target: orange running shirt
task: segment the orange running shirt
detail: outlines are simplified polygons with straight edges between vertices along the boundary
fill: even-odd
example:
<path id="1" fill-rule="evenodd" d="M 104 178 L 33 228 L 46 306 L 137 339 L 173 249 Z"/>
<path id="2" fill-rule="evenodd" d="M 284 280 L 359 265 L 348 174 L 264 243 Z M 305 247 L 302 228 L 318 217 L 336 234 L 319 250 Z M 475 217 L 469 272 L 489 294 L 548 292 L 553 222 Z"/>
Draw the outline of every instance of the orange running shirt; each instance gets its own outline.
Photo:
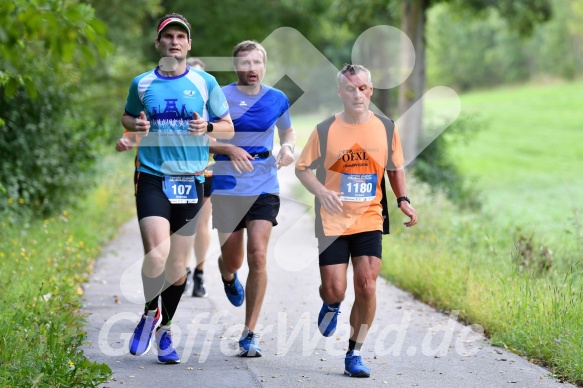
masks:
<path id="1" fill-rule="evenodd" d="M 342 121 L 337 116 L 329 128 L 326 153 L 323 166 L 326 170 L 325 188 L 342 193 L 343 209 L 342 214 L 330 215 L 321 207 L 320 212 L 325 236 L 347 235 L 376 230 L 382 231 L 383 221 L 381 199 L 382 195 L 380 184 L 390 157 L 393 165 L 398 168 L 404 165 L 402 149 L 398 130 L 395 125 L 390 153 L 388 149 L 386 129 L 382 121 L 371 112 L 369 120 L 358 124 L 349 124 Z M 320 144 L 317 129 L 314 129 L 296 164 L 297 170 L 304 170 L 320 157 Z"/>

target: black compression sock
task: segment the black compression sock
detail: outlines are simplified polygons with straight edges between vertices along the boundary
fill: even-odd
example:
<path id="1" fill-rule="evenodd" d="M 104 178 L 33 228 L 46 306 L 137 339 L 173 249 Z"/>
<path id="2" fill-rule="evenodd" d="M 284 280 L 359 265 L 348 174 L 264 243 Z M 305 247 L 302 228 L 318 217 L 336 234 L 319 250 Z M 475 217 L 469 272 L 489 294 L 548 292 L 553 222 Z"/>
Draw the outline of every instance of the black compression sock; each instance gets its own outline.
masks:
<path id="1" fill-rule="evenodd" d="M 186 281 L 182 285 L 171 285 L 161 293 L 162 307 L 162 319 L 161 324 L 162 326 L 170 324 L 171 320 L 174 315 L 176 311 L 182 295 L 186 287 Z"/>

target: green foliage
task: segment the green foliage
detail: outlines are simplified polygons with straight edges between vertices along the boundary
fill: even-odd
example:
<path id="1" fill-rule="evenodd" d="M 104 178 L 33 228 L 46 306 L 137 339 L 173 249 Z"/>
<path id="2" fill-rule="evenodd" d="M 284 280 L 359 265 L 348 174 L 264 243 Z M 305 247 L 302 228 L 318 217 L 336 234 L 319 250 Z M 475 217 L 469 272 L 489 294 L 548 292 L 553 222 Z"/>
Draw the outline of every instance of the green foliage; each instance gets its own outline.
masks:
<path id="1" fill-rule="evenodd" d="M 433 7 L 429 13 L 427 30 L 428 40 L 428 83 L 432 85 L 444 84 L 463 90 L 473 88 L 514 82 L 526 80 L 529 75 L 527 60 L 520 36 L 508 26 L 508 22 L 501 17 L 496 10 L 483 11 L 484 18 L 463 19 L 456 15 L 457 10 L 451 6 L 445 5 Z"/>
<path id="2" fill-rule="evenodd" d="M 156 37 L 155 28 L 149 20 L 155 19 L 163 13 L 161 5 L 161 0 L 109 0 L 107 1 L 95 0 L 86 1 L 95 9 L 96 16 L 108 25 L 107 34 L 108 38 L 113 42 L 118 50 L 117 54 L 123 54 L 123 51 L 130 52 L 133 59 L 131 60 L 132 66 L 126 66 L 135 72 L 135 67 L 142 58 L 139 51 L 148 46 L 152 46 Z M 131 14 L 131 20 L 127 17 Z"/>
<path id="3" fill-rule="evenodd" d="M 93 9 L 86 4 L 80 4 L 76 1 L 42 0 L 32 2 L 25 0 L 5 1 L 0 4 L 0 84 L 7 97 L 13 96 L 20 87 L 24 87 L 31 95 L 42 83 L 27 62 L 36 56 L 42 57 L 44 66 L 63 76 L 74 70 L 79 71 L 95 62 L 96 57 L 106 55 L 111 49 L 111 44 L 105 37 L 106 27 L 102 22 L 94 17 Z"/>
<path id="4" fill-rule="evenodd" d="M 84 355 L 82 347 L 87 338 L 83 328 L 86 322 L 80 311 L 83 288 L 92 267 L 93 260 L 100 254 L 101 246 L 116 233 L 117 228 L 133 214 L 132 154 L 103 160 L 96 178 L 98 182 L 96 189 L 88 192 L 81 203 L 76 207 L 54 213 L 45 219 L 38 219 L 27 222 L 17 222 L 11 217 L 0 217 L 2 236 L 0 240 L 0 283 L 2 287 L 0 300 L 0 387 L 97 387 L 111 375 L 111 370 L 107 365 L 90 362 Z"/>
<path id="5" fill-rule="evenodd" d="M 20 0 L 13 2 L 1 2 L 0 11 L 0 103 L 3 108 L 0 114 L 0 180 L 4 189 L 0 195 L 0 215 L 42 215 L 56 210 L 78 197 L 88 186 L 87 174 L 98 159 L 99 139 L 104 137 L 104 126 L 98 125 L 101 113 L 90 110 L 84 92 L 91 88 L 91 70 L 96 66 L 98 57 L 106 55 L 111 49 L 111 44 L 105 37 L 106 29 L 104 24 L 96 18 L 90 6 L 73 1 L 41 0 L 33 2 Z"/>
<path id="6" fill-rule="evenodd" d="M 573 0 L 559 1 L 553 3 L 553 18 L 548 22 L 540 25 L 535 28 L 532 39 L 528 42 L 527 47 L 530 54 L 531 67 L 535 69 L 535 74 L 547 75 L 572 80 L 583 70 L 583 29 L 579 26 L 583 25 L 583 8 L 580 2 Z"/>
<path id="7" fill-rule="evenodd" d="M 466 143 L 485 127 L 485 122 L 474 116 L 462 115 L 439 136 L 424 149 L 416 159 L 412 173 L 417 179 L 430 185 L 434 191 L 444 191 L 449 199 L 461 207 L 476 210 L 480 209 L 480 193 L 473 184 L 472 180 L 463 175 L 456 163 L 448 151 L 452 145 L 460 142 Z M 435 125 L 442 128 L 437 121 L 426 125 L 430 126 Z M 426 128 L 424 133 L 432 133 L 431 128 Z"/>
<path id="8" fill-rule="evenodd" d="M 532 27 L 526 29 L 519 27 L 529 13 L 526 9 L 518 22 L 512 14 L 506 13 L 511 5 L 504 2 L 472 14 L 476 2 L 469 2 L 459 7 L 455 1 L 437 5 L 429 10 L 427 31 L 428 41 L 428 83 L 432 85 L 447 84 L 462 90 L 479 87 L 487 87 L 549 76 L 572 80 L 583 71 L 583 23 L 583 6 L 576 0 L 551 2 L 552 14 L 546 11 L 534 12 Z"/>
<path id="9" fill-rule="evenodd" d="M 448 2 L 466 17 L 479 17 L 493 9 L 497 10 L 499 14 L 506 18 L 514 30 L 518 31 L 521 35 L 525 36 L 531 33 L 534 26 L 549 19 L 552 13 L 551 0 L 498 0 L 494 1 L 490 0 L 452 0 Z"/>
<path id="10" fill-rule="evenodd" d="M 37 216 L 55 211 L 81 195 L 91 183 L 88 174 L 99 157 L 100 143 L 96 140 L 103 136 L 103 131 L 90 116 L 85 114 L 77 103 L 73 85 L 59 84 L 48 72 L 45 76 L 46 83 L 41 94 L 35 99 L 22 90 L 10 98 L 0 94 L 0 104 L 4 109 L 4 126 L 0 128 L 0 153 L 2 157 L 0 164 L 0 178 L 6 192 L 0 195 L 0 214 L 24 214 L 34 211 Z"/>

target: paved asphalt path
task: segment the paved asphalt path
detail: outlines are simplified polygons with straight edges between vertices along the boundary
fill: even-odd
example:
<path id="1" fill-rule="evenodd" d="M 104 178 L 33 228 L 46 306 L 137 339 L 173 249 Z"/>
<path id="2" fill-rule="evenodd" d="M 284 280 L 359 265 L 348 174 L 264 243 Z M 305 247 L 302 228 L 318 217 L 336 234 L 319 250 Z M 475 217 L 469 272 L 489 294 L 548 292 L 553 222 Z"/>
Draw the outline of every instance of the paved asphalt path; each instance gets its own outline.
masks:
<path id="1" fill-rule="evenodd" d="M 143 253 L 137 220 L 133 219 L 121 228 L 117 238 L 104 248 L 85 291 L 84 311 L 88 314 L 88 341 L 84 349 L 89 360 L 109 364 L 114 375 L 103 387 L 141 387 L 157 385 L 164 387 L 344 387 L 364 386 L 449 388 L 454 387 L 573 387 L 551 378 L 548 371 L 500 348 L 491 346 L 481 334 L 479 326 L 467 327 L 457 322 L 454 314 L 443 314 L 416 300 L 409 294 L 379 278 L 377 289 L 377 312 L 373 326 L 361 352 L 372 373 L 369 379 L 355 379 L 343 375 L 344 355 L 349 335 L 349 310 L 354 293 L 350 281 L 346 301 L 342 304 L 338 330 L 332 337 L 326 338 L 319 334 L 316 322 L 321 303 L 318 293 L 319 278 L 316 243 L 313 233 L 313 220 L 310 205 L 293 200 L 293 186 L 297 184 L 292 167 L 281 169 L 282 201 L 278 226 L 273 229 L 268 256 L 268 287 L 257 331 L 261 334 L 262 358 L 241 358 L 236 356 L 237 344 L 244 320 L 244 306 L 238 308 L 231 305 L 224 294 L 216 260 L 220 251 L 215 232 L 205 269 L 205 278 L 209 295 L 205 298 L 183 297 L 173 321 L 174 342 L 182 359 L 181 365 L 162 365 L 157 363 L 155 345 L 146 355 L 138 357 L 128 354 L 128 340 L 139 319 L 141 291 L 140 267 Z M 238 274 L 243 283 L 247 277 L 246 263 Z M 385 252 L 385 260 L 390 260 L 390 252 Z"/>

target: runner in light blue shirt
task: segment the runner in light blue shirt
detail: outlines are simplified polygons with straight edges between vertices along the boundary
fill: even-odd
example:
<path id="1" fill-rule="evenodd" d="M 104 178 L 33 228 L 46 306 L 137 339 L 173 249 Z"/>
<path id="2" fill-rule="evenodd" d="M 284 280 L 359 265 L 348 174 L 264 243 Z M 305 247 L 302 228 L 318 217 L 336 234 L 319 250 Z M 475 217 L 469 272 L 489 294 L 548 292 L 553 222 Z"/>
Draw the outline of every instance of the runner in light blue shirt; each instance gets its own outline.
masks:
<path id="1" fill-rule="evenodd" d="M 229 114 L 228 104 L 214 77 L 203 71 L 186 66 L 183 73 L 173 76 L 167 76 L 158 68 L 137 76 L 131 84 L 125 110 L 126 115 L 138 118 L 143 110 L 151 124 L 148 136 L 142 138 L 138 148 L 138 171 L 160 176 L 194 174 L 205 169 L 209 152 L 207 136 L 194 136 L 188 131 L 189 123 L 193 118 L 195 112 L 206 121 L 217 121 Z M 199 180 L 203 181 L 205 177 L 201 176 Z"/>
<path id="2" fill-rule="evenodd" d="M 191 49 L 190 24 L 181 14 L 168 14 L 161 18 L 158 24 L 155 45 L 161 56 L 160 66 L 135 78 L 131 84 L 124 112 L 121 121 L 127 131 L 136 133 L 140 140 L 138 147 L 136 183 L 136 206 L 145 255 L 141 274 L 145 300 L 144 310 L 130 340 L 129 352 L 134 355 L 143 355 L 150 349 L 154 332 L 158 351 L 158 362 L 165 364 L 180 364 L 180 357 L 172 345 L 171 322 L 186 284 L 186 267 L 190 258 L 198 221 L 197 214 L 202 207 L 204 172 L 209 153 L 207 132 L 214 132 L 213 137 L 232 137 L 233 127 L 224 95 L 213 77 L 203 72 L 192 69 L 186 65 L 187 52 Z"/>

